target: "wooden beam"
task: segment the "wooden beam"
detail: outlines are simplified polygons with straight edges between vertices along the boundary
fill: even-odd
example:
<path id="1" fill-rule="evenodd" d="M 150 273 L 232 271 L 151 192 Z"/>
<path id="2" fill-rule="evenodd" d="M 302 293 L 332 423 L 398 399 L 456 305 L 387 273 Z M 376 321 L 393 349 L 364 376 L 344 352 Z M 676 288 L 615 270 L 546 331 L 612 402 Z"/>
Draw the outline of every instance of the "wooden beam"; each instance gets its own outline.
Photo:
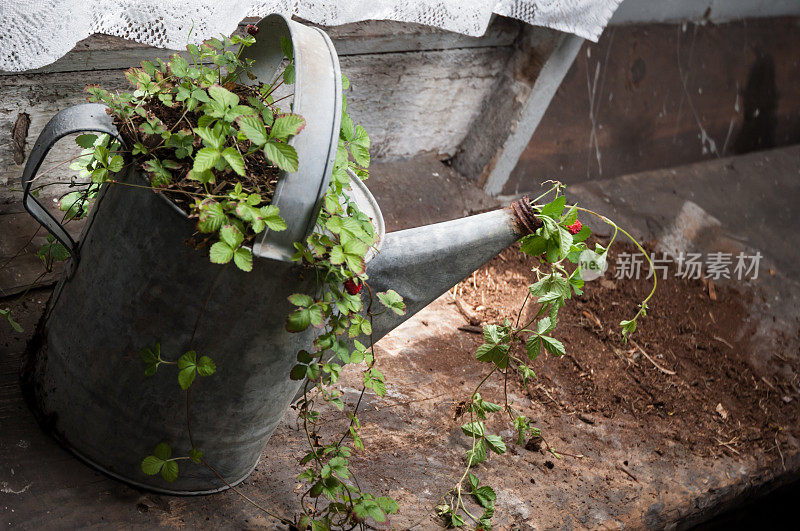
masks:
<path id="1" fill-rule="evenodd" d="M 585 39 L 569 34 L 562 34 L 556 47 L 551 54 L 541 71 L 528 97 L 520 111 L 516 126 L 510 130 L 493 167 L 487 175 L 484 189 L 490 196 L 502 193 L 503 188 L 521 155 L 529 143 L 544 114 L 581 47 Z"/>
<path id="2" fill-rule="evenodd" d="M 581 37 L 542 28 L 527 28 L 520 34 L 514 55 L 490 97 L 485 100 L 482 111 L 475 121 L 452 161 L 453 166 L 462 174 L 478 181 L 489 195 L 496 195 L 500 193 L 523 152 L 584 41 Z"/>
<path id="3" fill-rule="evenodd" d="M 483 36 L 473 37 L 450 32 L 419 24 L 410 24 L 388 21 L 365 21 L 334 27 L 322 27 L 330 36 L 340 57 L 375 54 L 465 49 L 512 46 L 523 24 L 515 20 L 503 17 L 496 17 Z M 94 34 L 79 42 L 74 49 L 53 63 L 42 68 L 23 71 L 30 74 L 124 69 L 139 65 L 142 60 L 149 60 L 170 55 L 175 51 L 150 46 L 110 35 Z M 17 75 L 21 72 L 9 72 L 0 70 L 0 77 Z M 247 23 L 255 19 L 244 19 L 237 32 L 242 32 Z"/>

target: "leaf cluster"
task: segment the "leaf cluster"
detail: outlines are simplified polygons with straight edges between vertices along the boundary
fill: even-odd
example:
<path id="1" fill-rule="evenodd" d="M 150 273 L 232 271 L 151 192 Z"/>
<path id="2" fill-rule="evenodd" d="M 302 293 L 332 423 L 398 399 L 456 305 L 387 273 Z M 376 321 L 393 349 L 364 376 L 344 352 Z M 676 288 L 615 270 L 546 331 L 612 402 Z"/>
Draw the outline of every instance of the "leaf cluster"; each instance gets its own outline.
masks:
<path id="1" fill-rule="evenodd" d="M 256 42 L 252 35 L 209 39 L 201 45 L 188 44 L 186 55 L 175 54 L 168 60 L 143 61 L 140 68 L 129 69 L 125 74 L 132 87 L 132 92 L 115 93 L 93 86 L 87 88 L 91 100 L 107 104 L 130 148 L 130 163 L 148 175 L 152 188 L 166 191 L 177 190 L 194 198 L 188 206 L 200 232 L 216 234 L 218 240 L 210 249 L 210 261 L 223 264 L 233 261 L 238 268 L 249 272 L 253 262 L 249 244 L 256 235 L 266 230 L 282 231 L 287 227 L 276 206 L 269 204 L 275 183 L 253 184 L 253 179 L 270 166 L 286 172 L 298 172 L 299 160 L 291 139 L 305 127 L 305 119 L 297 114 L 281 112 L 272 94 L 281 83 L 293 80 L 293 51 L 290 40 L 281 43 L 289 61 L 281 80 L 245 85 L 240 80 L 255 77 L 251 72 L 252 60 L 242 58 L 242 51 Z M 86 151 L 79 160 L 81 175 L 90 175 L 93 183 L 105 183 L 124 166 L 118 144 L 112 152 L 94 135 L 81 135 L 77 141 Z M 83 214 L 86 202 L 71 196 L 62 201 L 70 213 Z M 219 196 L 220 182 L 235 182 L 233 189 Z M 192 181 L 202 192 L 184 192 Z"/>
<path id="2" fill-rule="evenodd" d="M 145 376 L 153 376 L 162 364 L 172 365 L 176 365 L 178 370 L 178 383 L 182 390 L 188 390 L 198 375 L 202 377 L 210 376 L 216 372 L 216 365 L 210 357 L 204 355 L 200 356 L 194 350 L 190 350 L 183 354 L 175 361 L 169 361 L 162 358 L 161 351 L 161 346 L 158 342 L 152 347 L 147 347 L 140 350 L 140 357 L 145 367 L 144 372 Z"/>
<path id="3" fill-rule="evenodd" d="M 373 294 L 369 286 L 365 260 L 370 248 L 377 243 L 377 235 L 370 219 L 350 197 L 351 178 L 368 179 L 370 140 L 364 128 L 354 123 L 346 111 L 347 100 L 344 96 L 340 137 L 329 187 L 314 231 L 306 241 L 296 243 L 293 259 L 307 268 L 317 281 L 314 293 L 293 293 L 287 300 L 294 307 L 287 317 L 286 330 L 295 333 L 314 330 L 313 349 L 300 350 L 290 375 L 293 380 L 305 380 L 305 394 L 297 406 L 312 449 L 300 462 L 307 467 L 297 478 L 308 485 L 302 497 L 327 500 L 324 510 L 306 512 L 300 522 L 313 529 L 351 528 L 369 519 L 384 523 L 387 515 L 397 511 L 397 503 L 390 498 L 378 496 L 362 491 L 349 468 L 349 458 L 353 450 L 363 450 L 364 446 L 359 433 L 360 424 L 356 409 L 347 412 L 349 422 L 343 434 L 331 443 L 323 444 L 316 428 L 321 415 L 315 407 L 316 400 L 342 411 L 345 407 L 341 392 L 333 388 L 343 367 L 348 364 L 361 365 L 364 390 L 370 390 L 380 396 L 386 393 L 385 376 L 374 366 L 375 358 L 372 348 L 372 318 L 382 312 L 392 312 L 401 316 L 406 310 L 402 297 L 394 290 Z M 249 133 L 255 143 L 264 141 L 263 131 L 256 123 Z M 347 282 L 367 288 L 360 293 L 350 294 L 345 287 Z M 345 92 L 349 89 L 349 81 L 344 75 L 342 81 Z M 366 292 L 369 296 L 369 304 L 361 300 Z M 368 342 L 358 341 L 366 335 Z M 383 308 L 373 312 L 373 306 Z"/>

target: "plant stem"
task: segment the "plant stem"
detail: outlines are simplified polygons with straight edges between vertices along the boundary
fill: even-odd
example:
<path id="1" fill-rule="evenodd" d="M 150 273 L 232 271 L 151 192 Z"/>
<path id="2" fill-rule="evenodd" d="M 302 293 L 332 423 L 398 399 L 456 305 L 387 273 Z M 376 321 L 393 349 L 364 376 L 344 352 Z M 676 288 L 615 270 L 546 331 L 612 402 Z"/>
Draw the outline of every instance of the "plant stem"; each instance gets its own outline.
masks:
<path id="1" fill-rule="evenodd" d="M 295 524 L 290 520 L 273 512 L 254 501 L 238 489 L 232 485 L 213 467 L 203 458 L 201 458 L 202 463 L 210 470 L 231 490 L 240 496 L 253 506 L 270 516 L 278 520 L 285 525 L 293 526 Z"/>
<path id="2" fill-rule="evenodd" d="M 647 302 L 652 298 L 656 291 L 657 287 L 657 280 L 658 276 L 655 271 L 653 263 L 649 255 L 638 241 L 634 238 L 625 230 L 618 226 L 611 220 L 591 210 L 581 207 L 577 207 L 578 210 L 588 213 L 597 217 L 602 221 L 614 227 L 616 236 L 616 231 L 622 232 L 635 246 L 644 256 L 649 266 L 653 279 L 653 287 L 647 296 L 640 304 L 639 310 L 631 320 L 635 321 L 646 312 Z"/>

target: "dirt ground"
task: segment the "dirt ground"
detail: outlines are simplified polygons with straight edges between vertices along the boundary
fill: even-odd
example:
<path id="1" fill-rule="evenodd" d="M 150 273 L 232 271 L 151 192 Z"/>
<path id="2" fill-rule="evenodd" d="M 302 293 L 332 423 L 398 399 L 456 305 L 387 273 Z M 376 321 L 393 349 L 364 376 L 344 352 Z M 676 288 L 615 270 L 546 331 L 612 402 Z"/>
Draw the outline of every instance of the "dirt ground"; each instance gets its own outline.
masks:
<path id="1" fill-rule="evenodd" d="M 561 312 L 561 324 L 554 335 L 564 342 L 568 354 L 560 359 L 544 354 L 531 365 L 539 378 L 525 387 L 518 378 L 508 381 L 509 399 L 542 429 L 544 441 L 532 440 L 522 447 L 513 444 L 515 433 L 501 416 L 488 422 L 489 430 L 504 437 L 510 451 L 505 456 L 493 456 L 475 472 L 498 491 L 497 529 L 658 528 L 677 523 L 681 528 L 701 519 L 750 483 L 768 479 L 774 471 L 798 466 L 797 377 L 797 354 L 777 351 L 770 372 L 748 364 L 754 325 L 749 309 L 758 305 L 757 295 L 741 288 L 676 278 L 672 269 L 661 282 L 650 311 L 630 343 L 622 343 L 617 322 L 631 316 L 652 285 L 650 280 L 615 280 L 613 265 L 603 280 L 587 283 L 585 293 Z M 362 413 L 366 451 L 354 458 L 355 468 L 373 488 L 399 499 L 401 512 L 388 525 L 395 529 L 433 529 L 442 524 L 430 511 L 458 475 L 468 441 L 461 433 L 454 415 L 457 403 L 466 398 L 489 367 L 474 360 L 473 352 L 482 342 L 481 335 L 467 330 L 469 318 L 492 323 L 518 311 L 532 276 L 533 261 L 510 248 L 451 291 L 461 302 L 462 311 L 448 293 L 378 344 L 378 365 L 388 379 L 388 396 L 381 400 L 369 395 Z M 269 443 L 293 446 L 297 436 L 290 417 Z M 484 398 L 502 403 L 504 381 L 499 377 L 487 381 Z M 266 459 L 253 481 L 273 483 L 279 468 Z M 357 397 L 357 373 L 344 375 L 345 401 L 351 405 Z M 332 430 L 341 421 L 329 414 Z"/>
<path id="2" fill-rule="evenodd" d="M 748 320 L 748 306 L 753 303 L 754 293 L 727 286 L 676 277 L 674 266 L 661 278 L 649 311 L 628 345 L 621 340 L 618 322 L 635 314 L 637 305 L 652 288 L 652 279 L 615 279 L 614 256 L 619 252 L 635 252 L 633 248 L 615 247 L 605 278 L 587 283 L 585 293 L 562 310 L 561 324 L 554 334 L 568 348 L 565 360 L 543 355 L 533 364 L 539 379 L 525 391 L 533 398 L 546 401 L 582 419 L 595 414 L 608 418 L 629 414 L 640 423 L 642 439 L 670 439 L 687 446 L 695 454 L 709 456 L 772 453 L 800 434 L 797 422 L 800 412 L 800 401 L 793 398 L 798 382 L 798 362 L 796 356 L 784 356 L 777 350 L 770 370 L 751 366 L 746 355 L 756 325 Z M 458 286 L 458 296 L 483 322 L 497 322 L 517 313 L 537 262 L 510 248 Z"/>

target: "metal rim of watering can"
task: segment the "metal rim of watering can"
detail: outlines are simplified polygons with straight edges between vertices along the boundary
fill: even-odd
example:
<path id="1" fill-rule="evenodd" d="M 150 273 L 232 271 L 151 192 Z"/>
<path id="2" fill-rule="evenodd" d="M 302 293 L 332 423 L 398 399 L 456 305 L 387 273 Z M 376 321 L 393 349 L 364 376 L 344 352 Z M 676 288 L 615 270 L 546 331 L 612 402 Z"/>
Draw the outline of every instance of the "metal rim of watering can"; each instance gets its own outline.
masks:
<path id="1" fill-rule="evenodd" d="M 149 491 L 162 494 L 184 496 L 196 496 L 220 493 L 235 487 L 247 479 L 262 461 L 260 457 L 247 472 L 241 477 L 232 481 L 228 481 L 222 486 L 217 488 L 199 491 L 195 490 L 177 490 L 167 489 L 133 480 L 129 476 L 125 476 L 117 473 L 100 464 L 84 455 L 71 446 L 67 445 L 66 448 L 79 459 L 92 467 L 105 474 L 124 483 Z"/>
<path id="2" fill-rule="evenodd" d="M 278 207 L 288 226 L 286 230 L 278 232 L 266 229 L 263 238 L 254 245 L 253 252 L 258 256 L 288 261 L 295 252 L 294 243 L 305 240 L 313 231 L 331 176 L 338 147 L 342 107 L 342 86 L 338 56 L 330 39 L 324 31 L 295 22 L 279 14 L 272 14 L 260 20 L 256 25 L 259 29 L 255 44 L 245 49 L 244 59 L 256 59 L 252 71 L 260 81 L 272 80 L 284 57 L 280 44 L 282 37 L 290 38 L 293 45 L 295 76 L 292 112 L 305 117 L 306 125 L 302 133 L 291 138 L 289 142 L 297 152 L 301 167 L 294 173 L 283 172 L 277 184 L 272 203 Z"/>

